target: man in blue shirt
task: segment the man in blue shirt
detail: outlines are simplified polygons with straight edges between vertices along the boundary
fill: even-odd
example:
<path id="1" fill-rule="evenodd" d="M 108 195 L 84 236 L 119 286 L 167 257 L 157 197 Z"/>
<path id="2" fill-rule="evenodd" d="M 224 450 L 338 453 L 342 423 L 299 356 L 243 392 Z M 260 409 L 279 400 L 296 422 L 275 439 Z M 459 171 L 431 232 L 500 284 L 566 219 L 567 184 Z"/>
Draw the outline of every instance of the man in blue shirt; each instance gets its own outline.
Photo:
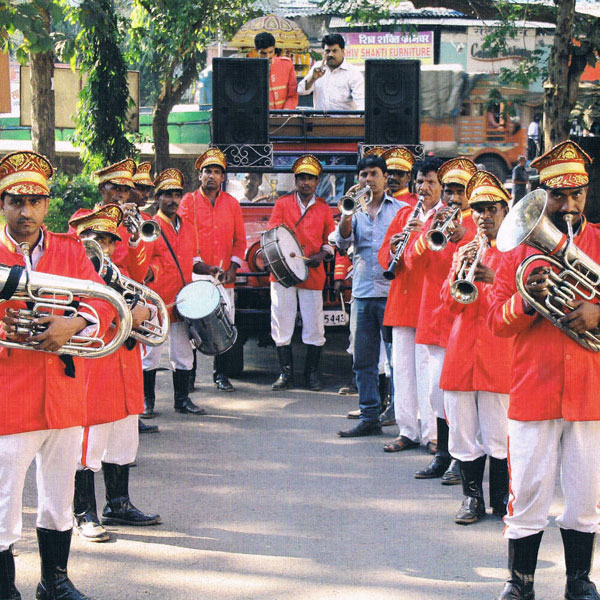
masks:
<path id="1" fill-rule="evenodd" d="M 379 156 L 369 155 L 362 158 L 357 165 L 359 184 L 368 186 L 372 193 L 372 199 L 368 204 L 351 215 L 343 215 L 336 230 L 336 245 L 343 250 L 354 244 L 354 254 L 353 285 L 352 289 L 353 301 L 352 308 L 356 317 L 356 333 L 354 347 L 354 370 L 359 396 L 360 422 L 355 428 L 337 433 L 342 437 L 356 437 L 381 434 L 380 418 L 381 402 L 378 387 L 378 376 L 379 348 L 384 314 L 390 283 L 383 276 L 383 268 L 379 265 L 377 256 L 388 227 L 398 210 L 408 204 L 399 201 L 385 193 L 387 169 L 385 160 Z M 385 346 L 389 357 L 389 344 Z"/>

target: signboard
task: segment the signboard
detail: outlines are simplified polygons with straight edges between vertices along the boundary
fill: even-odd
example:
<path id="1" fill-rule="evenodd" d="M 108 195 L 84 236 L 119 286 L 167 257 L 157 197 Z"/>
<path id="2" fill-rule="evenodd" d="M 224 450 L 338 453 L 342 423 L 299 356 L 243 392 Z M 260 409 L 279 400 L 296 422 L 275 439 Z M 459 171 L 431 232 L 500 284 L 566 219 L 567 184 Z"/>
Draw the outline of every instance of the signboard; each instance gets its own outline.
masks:
<path id="1" fill-rule="evenodd" d="M 350 63 L 361 64 L 367 59 L 409 59 L 420 60 L 422 64 L 433 64 L 434 58 L 434 35 L 432 31 L 424 32 L 377 32 L 343 33 L 346 40 L 345 57 Z"/>
<path id="2" fill-rule="evenodd" d="M 55 65 L 53 81 L 53 87 L 55 95 L 56 128 L 76 128 L 73 118 L 77 105 L 79 92 L 84 82 L 80 76 L 79 70 L 74 71 L 67 65 Z M 29 65 L 20 67 L 20 126 L 31 126 L 31 88 L 29 83 L 30 75 Z M 129 110 L 129 131 L 139 131 L 139 71 L 128 71 L 127 76 L 130 95 L 135 105 Z"/>

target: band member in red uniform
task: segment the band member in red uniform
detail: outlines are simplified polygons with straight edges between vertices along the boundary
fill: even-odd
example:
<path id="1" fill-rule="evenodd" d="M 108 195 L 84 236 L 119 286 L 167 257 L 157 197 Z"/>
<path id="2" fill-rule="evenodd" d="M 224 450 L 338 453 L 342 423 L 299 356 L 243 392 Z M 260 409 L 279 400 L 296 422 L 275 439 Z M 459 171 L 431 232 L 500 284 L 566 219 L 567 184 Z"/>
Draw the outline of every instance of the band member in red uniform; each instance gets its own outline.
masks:
<path id="1" fill-rule="evenodd" d="M 70 318 L 55 315 L 37 319 L 50 326 L 32 339 L 40 341 L 39 351 L 0 347 L 0 401 L 2 417 L 0 423 L 0 598 L 13 600 L 22 598 L 15 586 L 15 565 L 11 546 L 21 538 L 23 485 L 28 467 L 35 458 L 37 466 L 38 510 L 36 526 L 42 569 L 41 581 L 37 587 L 36 598 L 43 600 L 62 598 L 69 600 L 84 600 L 88 598 L 76 589 L 68 577 L 67 568 L 73 524 L 72 516 L 73 482 L 80 451 L 81 427 L 85 418 L 84 359 L 54 354 L 74 335 L 96 321 L 80 316 Z M 100 282 L 80 242 L 69 236 L 49 232 L 42 225 L 49 206 L 48 178 L 52 176 L 53 168 L 45 158 L 33 152 L 14 152 L 0 159 L 0 211 L 6 223 L 0 232 L 0 263 L 6 265 L 25 265 L 20 244 L 28 243 L 32 271 Z M 4 303 L 1 313 L 2 338 L 23 339 L 14 335 L 15 318 Z M 101 325 L 106 329 L 113 315 L 100 301 L 85 300 L 97 310 Z M 10 298 L 12 294 L 5 284 L 3 292 Z"/>
<path id="2" fill-rule="evenodd" d="M 430 437 L 431 409 L 429 397 L 421 383 L 427 380 L 427 373 L 422 371 L 426 363 L 422 345 L 414 344 L 425 272 L 419 263 L 412 270 L 405 267 L 404 256 L 411 240 L 410 237 L 402 256 L 398 261 L 387 302 L 384 317 L 384 325 L 392 328 L 392 345 L 391 362 L 394 381 L 394 401 L 396 422 L 399 428 L 399 436 L 383 447 L 385 452 L 398 452 L 417 447 L 421 444 L 431 449 Z M 378 255 L 381 266 L 387 269 L 396 252 L 404 230 L 413 238 L 417 235 L 426 220 L 432 216 L 441 205 L 441 186 L 437 178 L 437 171 L 441 161 L 435 158 L 427 158 L 418 165 L 416 184 L 417 192 L 423 199 L 423 208 L 419 215 L 413 219 L 414 206 L 405 206 L 399 211 L 389 227 Z"/>
<path id="3" fill-rule="evenodd" d="M 287 57 L 276 56 L 275 49 L 276 40 L 272 34 L 265 31 L 256 35 L 254 40 L 255 50 L 260 58 L 265 58 L 269 60 L 269 107 L 271 110 L 276 109 L 293 109 L 297 108 L 298 103 L 297 80 L 293 63 L 291 59 Z"/>
<path id="4" fill-rule="evenodd" d="M 456 317 L 449 337 L 440 384 L 444 392 L 444 408 L 449 427 L 449 450 L 451 455 L 459 461 L 464 498 L 454 521 L 459 524 L 472 524 L 485 515 L 483 484 L 486 456 L 489 456 L 489 474 L 490 504 L 495 515 L 505 516 L 508 497 L 508 473 L 506 448 L 508 393 L 510 386 L 510 366 L 512 358 L 512 340 L 493 336 L 487 325 L 487 314 L 496 271 L 502 255 L 496 248 L 496 237 L 498 230 L 508 211 L 509 193 L 494 175 L 485 171 L 478 171 L 468 182 L 466 193 L 479 233 L 473 241 L 457 249 L 448 279 L 442 285 L 442 301 Z M 458 287 L 457 279 L 463 280 L 463 293 Z M 457 301 L 456 294 L 462 293 L 461 301 Z"/>
<path id="5" fill-rule="evenodd" d="M 302 341 L 307 347 L 304 375 L 306 388 L 313 390 L 323 389 L 318 374 L 321 349 L 325 342 L 323 314 L 323 289 L 325 282 L 324 258 L 328 255 L 333 255 L 334 251 L 328 242 L 328 237 L 335 227 L 331 211 L 324 199 L 314 196 L 322 169 L 320 162 L 313 155 L 306 155 L 297 159 L 292 166 L 296 185 L 296 192 L 283 196 L 277 200 L 267 226 L 268 230 L 284 224 L 295 233 L 307 259 L 309 273 L 307 281 L 285 288 L 272 275 L 270 284 L 271 304 L 271 334 L 276 346 L 281 371 L 279 377 L 272 385 L 273 390 L 288 389 L 294 385 L 291 344 L 298 308 L 302 318 Z"/>
<path id="6" fill-rule="evenodd" d="M 174 305 L 178 291 L 192 280 L 195 250 L 195 236 L 193 226 L 177 214 L 183 193 L 184 177 L 179 169 L 169 168 L 162 172 L 155 180 L 155 195 L 159 205 L 156 220 L 160 225 L 162 234 L 154 244 L 150 261 L 148 286 L 157 292 L 169 307 L 170 327 L 168 344 L 170 362 L 173 372 L 174 408 L 177 412 L 197 415 L 205 414 L 205 410 L 195 405 L 188 396 L 189 375 L 193 366 L 193 352 L 186 325 L 179 316 Z M 144 409 L 143 418 L 154 418 L 155 390 L 155 380 L 163 347 L 162 346 L 145 347 L 143 352 L 144 386 Z"/>
<path id="7" fill-rule="evenodd" d="M 96 504 L 94 474 L 102 468 L 106 487 L 106 503 L 102 515 L 102 524 L 149 525 L 160 523 L 160 515 L 144 513 L 131 504 L 129 497 L 129 470 L 136 457 L 138 445 L 138 416 L 143 411 L 143 386 L 139 345 L 133 339 L 109 356 L 86 362 L 86 420 L 84 425 L 80 463 L 75 479 L 74 513 L 76 529 L 83 539 L 94 542 L 106 541 L 110 538 L 98 518 Z M 87 214 L 70 220 L 70 225 L 81 238 L 89 237 L 97 241 L 109 258 L 113 255 L 120 239 L 118 228 L 122 219 L 122 212 L 117 205 L 105 205 Z M 150 309 L 139 304 L 132 311 L 134 327 L 151 318 Z"/>
<path id="8" fill-rule="evenodd" d="M 134 191 L 132 195 L 132 200 L 138 207 L 140 211 L 151 208 L 154 185 L 152 178 L 152 166 L 150 162 L 142 162 L 137 165 L 133 175 Z M 142 217 L 146 219 L 151 218 L 151 215 L 145 212 L 141 212 Z"/>
<path id="9" fill-rule="evenodd" d="M 386 162 L 388 170 L 387 184 L 389 192 L 393 197 L 410 205 L 415 206 L 417 199 L 417 195 L 411 192 L 409 188 L 413 167 L 416 159 L 412 152 L 401 146 L 385 151 L 382 156 Z"/>
<path id="10" fill-rule="evenodd" d="M 221 151 L 213 148 L 208 150 L 197 159 L 195 164 L 199 174 L 200 188 L 193 193 L 185 194 L 181 201 L 178 214 L 185 220 L 193 225 L 195 232 L 195 259 L 199 264 L 195 266 L 195 272 L 202 274 L 218 274 L 229 297 L 231 307 L 234 307 L 234 285 L 236 273 L 244 257 L 246 246 L 245 229 L 240 205 L 234 197 L 221 190 L 227 166 L 226 159 Z M 229 352 L 215 356 L 213 379 L 219 391 L 231 392 L 235 390 L 227 377 L 227 367 L 229 360 Z M 230 319 L 234 321 L 234 314 L 230 314 Z"/>
<path id="11" fill-rule="evenodd" d="M 444 416 L 443 391 L 438 387 L 444 360 L 445 348 L 454 317 L 442 303 L 440 295 L 441 287 L 449 272 L 456 244 L 469 242 L 474 236 L 476 227 L 472 219 L 465 192 L 466 184 L 477 169 L 474 163 L 468 158 L 460 157 L 445 162 L 439 169 L 437 175 L 442 187 L 442 200 L 446 207 L 439 210 L 426 222 L 423 230 L 406 252 L 405 261 L 409 268 L 421 268 L 425 273 L 415 343 L 424 346 L 420 350 L 425 356 L 426 387 L 432 409 L 436 416 L 437 432 L 437 450 L 431 463 L 425 468 L 414 473 L 417 479 L 442 478 L 442 483 L 449 485 L 461 483 L 457 463 L 451 463 L 451 457 L 448 451 L 448 426 Z M 436 252 L 430 248 L 428 242 L 428 231 L 434 228 L 459 208 L 460 222 L 454 220 L 447 236 L 448 244 L 442 249 Z"/>
<path id="12" fill-rule="evenodd" d="M 523 244 L 503 256 L 498 270 L 487 322 L 496 335 L 514 338 L 511 385 L 508 412 L 508 452 L 510 471 L 510 494 L 504 535 L 509 541 L 509 561 L 510 578 L 500 596 L 501 600 L 534 599 L 534 577 L 539 547 L 554 495 L 556 472 L 560 468 L 562 489 L 564 496 L 564 510 L 556 520 L 562 536 L 566 567 L 566 598 L 573 600 L 592 600 L 600 598 L 595 586 L 589 579 L 595 538 L 600 520 L 598 501 L 600 497 L 600 404 L 598 393 L 600 386 L 600 360 L 598 354 L 584 348 L 539 314 L 518 293 L 515 280 L 517 268 L 526 256 L 540 253 Z M 572 219 L 575 246 L 596 262 L 600 264 L 600 230 L 588 224 L 584 216 L 589 181 L 586 168 L 591 162 L 589 156 L 575 143 L 566 140 L 531 163 L 539 171 L 541 187 L 547 191 L 546 217 L 566 237 L 569 231 L 565 217 Z M 600 323 L 600 305 L 577 298 L 572 304 L 573 310 L 560 321 L 578 334 L 597 328 Z M 523 286 L 538 303 L 543 303 L 548 292 L 548 263 L 525 272 Z M 526 197 L 512 210 L 519 210 Z"/>

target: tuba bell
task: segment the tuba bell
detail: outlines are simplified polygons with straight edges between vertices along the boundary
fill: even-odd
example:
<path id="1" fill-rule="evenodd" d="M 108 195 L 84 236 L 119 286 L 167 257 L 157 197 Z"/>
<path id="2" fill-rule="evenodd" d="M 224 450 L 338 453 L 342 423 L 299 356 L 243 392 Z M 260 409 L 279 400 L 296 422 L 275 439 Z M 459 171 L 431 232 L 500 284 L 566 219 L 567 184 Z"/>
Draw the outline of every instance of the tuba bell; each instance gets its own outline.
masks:
<path id="1" fill-rule="evenodd" d="M 524 196 L 518 204 L 512 208 L 500 227 L 497 237 L 497 248 L 502 252 L 508 252 L 523 243 L 542 252 L 525 258 L 519 266 L 516 273 L 516 285 L 520 295 L 531 307 L 579 344 L 588 350 L 595 352 L 600 351 L 600 331 L 589 330 L 581 334 L 574 331 L 558 320 L 573 310 L 572 302 L 576 300 L 593 301 L 600 297 L 600 265 L 579 249 L 573 242 L 572 215 L 565 215 L 568 232 L 566 236 L 553 224 L 546 211 L 547 193 L 543 190 L 537 189 Z M 534 262 L 550 268 L 548 294 L 541 303 L 526 290 L 525 280 L 528 269 Z"/>
<path id="2" fill-rule="evenodd" d="M 90 358 L 98 358 L 106 356 L 115 351 L 131 335 L 132 319 L 130 311 L 122 296 L 106 285 L 91 281 L 45 273 L 32 270 L 29 254 L 29 244 L 20 244 L 24 256 L 25 268 L 19 265 L 12 266 L 0 265 L 0 302 L 15 301 L 27 303 L 27 308 L 16 309 L 17 327 L 16 334 L 29 337 L 41 333 L 45 327 L 36 325 L 34 319 L 55 314 L 67 317 L 77 317 L 85 308 L 85 313 L 93 316 L 96 320 L 93 331 L 88 335 L 74 335 L 55 353 Z M 86 298 L 106 301 L 112 306 L 119 319 L 117 332 L 107 344 L 99 334 L 100 321 L 97 311 L 89 304 L 85 302 Z M 35 342 L 0 339 L 0 345 L 9 348 L 40 351 Z"/>

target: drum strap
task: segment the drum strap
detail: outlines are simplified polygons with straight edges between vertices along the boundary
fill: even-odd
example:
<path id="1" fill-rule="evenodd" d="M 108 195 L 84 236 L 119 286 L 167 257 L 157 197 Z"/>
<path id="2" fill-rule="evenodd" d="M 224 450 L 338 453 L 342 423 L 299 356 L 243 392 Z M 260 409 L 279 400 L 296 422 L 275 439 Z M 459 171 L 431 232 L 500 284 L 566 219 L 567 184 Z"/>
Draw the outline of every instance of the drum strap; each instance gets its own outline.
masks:
<path id="1" fill-rule="evenodd" d="M 168 239 L 161 227 L 161 234 L 170 253 L 173 259 L 181 277 L 183 286 L 185 286 L 186 282 L 181 268 L 178 260 Z"/>
<path id="2" fill-rule="evenodd" d="M 295 223 L 293 230 L 296 231 L 296 229 L 301 222 L 303 220 L 307 213 L 310 209 L 310 208 L 311 207 L 307 208 L 301 216 L 299 220 Z"/>

